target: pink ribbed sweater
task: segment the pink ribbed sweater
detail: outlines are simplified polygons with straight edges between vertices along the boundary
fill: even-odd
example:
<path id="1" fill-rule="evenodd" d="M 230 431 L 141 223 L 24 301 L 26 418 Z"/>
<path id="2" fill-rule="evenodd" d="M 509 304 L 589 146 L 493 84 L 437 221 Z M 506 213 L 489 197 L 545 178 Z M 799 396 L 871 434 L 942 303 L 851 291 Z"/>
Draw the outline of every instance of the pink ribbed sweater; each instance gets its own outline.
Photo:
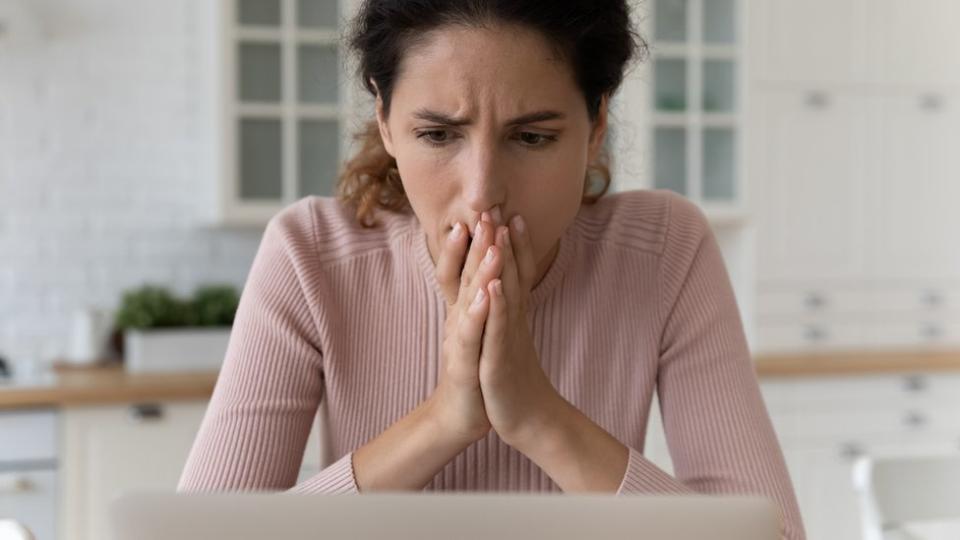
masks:
<path id="1" fill-rule="evenodd" d="M 628 465 L 617 493 L 763 494 L 779 503 L 786 539 L 805 537 L 790 479 L 758 386 L 731 284 L 712 230 L 700 209 L 684 197 L 665 190 L 641 190 L 606 195 L 593 205 L 585 205 L 562 236 L 556 260 L 531 294 L 529 320 L 544 369 L 559 393 L 629 448 Z M 352 469 L 352 451 L 374 438 L 426 399 L 436 387 L 446 307 L 420 223 L 413 214 L 380 214 L 384 227 L 364 230 L 336 199 L 309 196 L 293 204 L 269 221 L 243 291 L 224 362 L 209 405 L 179 483 L 178 491 L 285 490 L 301 493 L 358 493 Z M 463 451 L 435 476 L 425 490 L 502 491 L 559 491 L 559 487 L 530 459 L 502 442 L 494 432 Z M 326 400 L 328 419 L 324 439 L 333 457 L 318 474 L 295 486 L 307 439 L 321 400 Z M 665 432 L 675 471 L 672 477 L 642 456 L 653 390 L 658 390 Z"/>

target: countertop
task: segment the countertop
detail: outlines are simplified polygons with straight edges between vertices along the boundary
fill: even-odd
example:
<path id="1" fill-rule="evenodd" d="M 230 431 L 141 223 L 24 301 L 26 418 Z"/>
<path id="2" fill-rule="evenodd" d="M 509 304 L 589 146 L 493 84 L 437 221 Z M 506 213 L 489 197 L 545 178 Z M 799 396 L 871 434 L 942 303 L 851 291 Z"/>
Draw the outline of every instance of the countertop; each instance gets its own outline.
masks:
<path id="1" fill-rule="evenodd" d="M 217 372 L 135 374 L 127 373 L 119 362 L 89 367 L 70 367 L 60 364 L 39 376 L 9 380 L 0 379 L 0 409 L 94 405 L 169 400 L 206 400 L 210 398 L 217 378 Z M 860 352 L 788 355 L 760 355 L 755 358 L 757 375 L 760 379 L 769 378 L 821 376 L 851 376 L 868 374 L 949 371 L 960 371 L 960 350 L 935 352 L 907 351 Z"/>

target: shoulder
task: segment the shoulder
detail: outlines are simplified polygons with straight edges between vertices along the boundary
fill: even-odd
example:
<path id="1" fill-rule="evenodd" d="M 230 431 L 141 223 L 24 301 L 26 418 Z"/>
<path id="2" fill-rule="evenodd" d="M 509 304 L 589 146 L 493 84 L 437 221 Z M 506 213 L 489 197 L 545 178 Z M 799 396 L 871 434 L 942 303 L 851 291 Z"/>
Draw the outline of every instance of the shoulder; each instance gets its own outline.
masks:
<path id="1" fill-rule="evenodd" d="M 702 210 L 694 203 L 682 195 L 666 189 L 634 190 L 619 192 L 601 197 L 596 203 L 583 206 L 577 220 L 581 233 L 593 241 L 613 244 L 626 249 L 640 251 L 663 257 L 676 257 L 679 251 L 688 250 L 691 242 L 698 244 L 702 237 L 710 231 L 708 220 Z"/>
<path id="2" fill-rule="evenodd" d="M 363 227 L 356 218 L 354 211 L 333 197 L 307 196 L 292 203 L 273 216 L 266 227 L 265 239 L 282 242 L 286 247 L 299 253 L 311 255 L 315 263 L 322 264 L 354 257 L 390 248 L 397 236 L 409 232 L 410 220 L 408 216 L 384 212 L 378 213 L 379 223 L 373 227 Z"/>

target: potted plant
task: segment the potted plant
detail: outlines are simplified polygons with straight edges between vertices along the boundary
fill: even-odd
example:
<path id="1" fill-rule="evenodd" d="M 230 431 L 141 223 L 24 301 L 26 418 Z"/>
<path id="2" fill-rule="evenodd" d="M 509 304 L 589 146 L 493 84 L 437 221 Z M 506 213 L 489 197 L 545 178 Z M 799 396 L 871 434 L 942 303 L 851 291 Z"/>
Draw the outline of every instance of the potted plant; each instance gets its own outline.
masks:
<path id="1" fill-rule="evenodd" d="M 195 371 L 218 370 L 226 353 L 232 324 L 239 301 L 239 295 L 234 287 L 229 285 L 207 285 L 197 288 L 190 299 L 178 299 L 166 288 L 149 283 L 139 288 L 125 291 L 115 317 L 115 327 L 123 333 L 123 359 L 126 371 L 139 373 L 152 372 Z"/>

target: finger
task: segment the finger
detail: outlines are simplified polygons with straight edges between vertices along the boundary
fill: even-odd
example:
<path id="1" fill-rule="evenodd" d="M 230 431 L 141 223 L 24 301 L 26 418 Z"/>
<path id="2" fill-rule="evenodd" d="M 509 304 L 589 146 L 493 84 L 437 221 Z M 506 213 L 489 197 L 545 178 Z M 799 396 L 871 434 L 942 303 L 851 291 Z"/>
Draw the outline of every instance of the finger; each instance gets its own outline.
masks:
<path id="1" fill-rule="evenodd" d="M 493 244 L 492 226 L 488 222 L 480 221 L 474 228 L 472 244 L 464 264 L 460 280 L 460 292 L 465 291 L 473 281 L 474 276 L 489 246 Z M 472 301 L 472 296 L 467 301 Z"/>
<path id="2" fill-rule="evenodd" d="M 503 270 L 501 273 L 503 291 L 508 306 L 514 303 L 525 303 L 526 295 L 529 291 L 524 291 L 521 287 L 518 271 L 517 261 L 514 246 L 510 238 L 510 232 L 508 226 L 498 227 L 497 234 L 497 246 L 500 247 L 503 254 Z"/>
<path id="3" fill-rule="evenodd" d="M 486 288 L 489 305 L 481 349 L 481 362 L 503 358 L 504 352 L 507 324 L 507 303 L 504 293 L 502 279 L 492 279 Z"/>
<path id="4" fill-rule="evenodd" d="M 437 279 L 448 305 L 452 305 L 456 303 L 460 288 L 460 272 L 467 247 L 468 239 L 465 227 L 459 221 L 444 239 L 436 269 Z"/>
<path id="5" fill-rule="evenodd" d="M 469 305 L 461 314 L 457 323 L 457 341 L 464 359 L 474 359 L 478 363 L 480 354 L 485 322 L 489 305 L 489 297 L 484 289 L 479 289 L 474 297 L 470 300 Z"/>
<path id="6" fill-rule="evenodd" d="M 519 214 L 511 218 L 510 225 L 511 241 L 514 246 L 514 252 L 518 273 L 519 280 L 523 290 L 530 291 L 535 284 L 536 274 L 536 261 L 533 252 L 533 248 L 529 229 L 523 219 Z"/>
<path id="7" fill-rule="evenodd" d="M 463 290 L 461 294 L 465 300 L 474 298 L 478 289 L 485 289 L 489 281 L 499 276 L 502 271 L 502 264 L 503 258 L 501 249 L 495 245 L 490 245 L 487 249 L 486 254 L 479 264 L 479 267 L 471 280 Z M 462 309 L 468 309 L 467 305 L 461 305 Z"/>

